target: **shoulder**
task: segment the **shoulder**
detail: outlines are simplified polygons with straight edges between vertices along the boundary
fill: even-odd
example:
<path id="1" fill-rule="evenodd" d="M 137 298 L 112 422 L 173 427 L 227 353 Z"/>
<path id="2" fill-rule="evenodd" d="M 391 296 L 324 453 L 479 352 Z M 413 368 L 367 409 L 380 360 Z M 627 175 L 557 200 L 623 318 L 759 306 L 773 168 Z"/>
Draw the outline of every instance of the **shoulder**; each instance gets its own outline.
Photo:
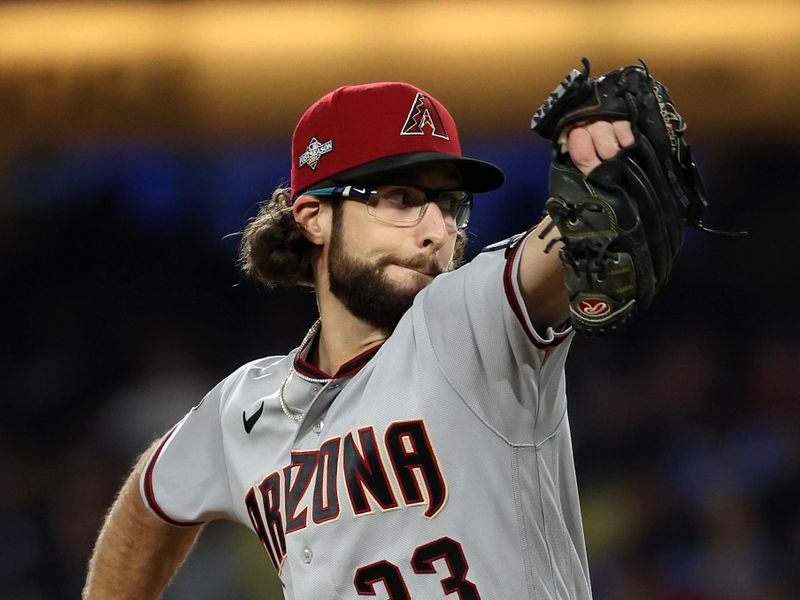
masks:
<path id="1" fill-rule="evenodd" d="M 481 250 L 479 255 L 489 253 L 502 253 L 503 258 L 507 258 L 519 241 L 520 242 L 528 233 L 527 231 L 518 233 L 498 242 L 488 245 Z"/>
<path id="2" fill-rule="evenodd" d="M 244 378 L 255 378 L 281 368 L 281 365 L 293 356 L 294 352 L 293 350 L 289 355 L 272 356 L 259 358 L 244 364 L 228 376 L 224 381 L 231 381 Z"/>
<path id="3" fill-rule="evenodd" d="M 431 286 L 435 292 L 438 287 L 451 287 L 457 280 L 463 280 L 465 285 L 474 286 L 477 282 L 485 279 L 489 282 L 495 282 L 504 271 L 510 258 L 514 257 L 514 252 L 528 232 L 522 232 L 482 248 L 476 256 L 470 261 L 451 272 L 443 274 L 436 278 Z"/>
<path id="4" fill-rule="evenodd" d="M 219 382 L 209 393 L 205 400 L 210 396 L 214 397 L 222 409 L 227 405 L 236 403 L 238 399 L 246 398 L 253 390 L 272 386 L 273 382 L 282 380 L 291 365 L 295 351 L 287 355 L 263 357 L 249 362 L 241 366 Z"/>
<path id="5" fill-rule="evenodd" d="M 418 310 L 423 310 L 428 318 L 443 318 L 452 323 L 453 318 L 463 325 L 466 316 L 465 311 L 475 314 L 479 311 L 493 310 L 500 305 L 498 301 L 508 286 L 506 281 L 514 255 L 514 249 L 519 247 L 519 241 L 524 238 L 525 233 L 515 235 L 484 248 L 469 261 L 453 271 L 437 276 L 430 285 L 419 293 L 414 303 Z"/>

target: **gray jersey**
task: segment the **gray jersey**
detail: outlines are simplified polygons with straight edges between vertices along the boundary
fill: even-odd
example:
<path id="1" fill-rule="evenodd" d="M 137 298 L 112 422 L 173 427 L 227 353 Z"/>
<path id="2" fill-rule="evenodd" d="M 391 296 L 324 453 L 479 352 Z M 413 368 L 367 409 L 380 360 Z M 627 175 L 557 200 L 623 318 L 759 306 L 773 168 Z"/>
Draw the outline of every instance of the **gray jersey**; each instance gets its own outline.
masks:
<path id="1" fill-rule="evenodd" d="M 510 251 L 483 252 L 468 265 L 438 277 L 421 292 L 386 342 L 348 362 L 331 378 L 305 361 L 314 332 L 289 356 L 264 358 L 245 365 L 220 383 L 166 436 L 144 471 L 140 488 L 148 506 L 169 523 L 194 523 L 222 517 L 239 521 L 256 533 L 285 586 L 285 598 L 315 600 L 369 596 L 384 598 L 587 599 L 591 596 L 566 407 L 564 368 L 570 333 L 535 332 L 524 308 L 517 280 L 521 241 Z M 304 412 L 302 420 L 290 419 L 280 402 L 281 387 L 289 414 Z"/>

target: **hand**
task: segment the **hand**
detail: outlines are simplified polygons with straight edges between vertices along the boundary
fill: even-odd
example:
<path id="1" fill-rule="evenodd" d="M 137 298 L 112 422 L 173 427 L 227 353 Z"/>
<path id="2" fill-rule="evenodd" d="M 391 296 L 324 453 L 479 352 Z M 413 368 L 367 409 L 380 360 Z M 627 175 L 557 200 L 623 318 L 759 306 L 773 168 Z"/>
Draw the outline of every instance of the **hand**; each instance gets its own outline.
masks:
<path id="1" fill-rule="evenodd" d="M 569 131 L 567 139 L 567 146 L 571 160 L 585 177 L 604 160 L 614 157 L 620 149 L 632 145 L 634 140 L 630 122 L 625 120 L 611 121 L 598 120 L 584 125 L 577 126 Z"/>

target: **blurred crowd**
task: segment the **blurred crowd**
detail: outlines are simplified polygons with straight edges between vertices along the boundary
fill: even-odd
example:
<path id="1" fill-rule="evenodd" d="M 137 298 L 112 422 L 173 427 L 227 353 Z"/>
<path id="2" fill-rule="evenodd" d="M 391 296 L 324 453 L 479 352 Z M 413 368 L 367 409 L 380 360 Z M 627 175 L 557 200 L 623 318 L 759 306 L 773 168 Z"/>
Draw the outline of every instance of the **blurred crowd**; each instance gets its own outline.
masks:
<path id="1" fill-rule="evenodd" d="M 0 181 L 0 379 L 2 385 L 0 431 L 0 600 L 58 600 L 78 597 L 92 546 L 105 512 L 137 454 L 199 401 L 206 391 L 237 366 L 256 357 L 284 353 L 298 345 L 315 316 L 314 295 L 308 291 L 262 290 L 241 278 L 236 267 L 238 232 L 263 198 L 288 175 L 288 148 L 223 148 L 199 150 L 94 145 L 68 155 L 33 153 L 6 162 Z M 732 145 L 698 146 L 713 204 L 708 226 L 751 231 L 749 238 L 735 239 L 691 232 L 670 285 L 648 313 L 628 331 L 608 339 L 575 339 L 567 366 L 571 418 L 593 584 L 597 600 L 796 600 L 800 595 L 800 342 L 791 297 L 798 266 L 789 246 L 799 221 L 799 148 L 764 142 L 745 149 Z M 252 533 L 238 526 L 212 523 L 165 599 L 281 598 L 268 559 Z M 538 220 L 545 199 L 547 148 L 528 139 L 497 139 L 464 148 L 467 154 L 491 160 L 508 171 L 508 186 L 477 201 L 469 254 Z"/>

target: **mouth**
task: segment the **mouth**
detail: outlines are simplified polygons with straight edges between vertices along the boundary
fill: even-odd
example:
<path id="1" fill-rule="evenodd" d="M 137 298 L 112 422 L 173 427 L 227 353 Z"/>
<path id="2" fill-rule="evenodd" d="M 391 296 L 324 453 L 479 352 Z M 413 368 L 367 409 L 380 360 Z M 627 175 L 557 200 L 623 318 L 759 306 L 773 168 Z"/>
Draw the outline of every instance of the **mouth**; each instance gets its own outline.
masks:
<path id="1" fill-rule="evenodd" d="M 441 271 L 417 266 L 401 264 L 395 265 L 427 277 L 431 278 L 435 277 L 441 273 Z"/>
<path id="2" fill-rule="evenodd" d="M 429 279 L 432 279 L 444 272 L 443 268 L 437 262 L 434 257 L 422 256 L 419 255 L 413 258 L 388 257 L 383 262 L 384 266 L 390 265 L 396 267 L 416 273 Z"/>

